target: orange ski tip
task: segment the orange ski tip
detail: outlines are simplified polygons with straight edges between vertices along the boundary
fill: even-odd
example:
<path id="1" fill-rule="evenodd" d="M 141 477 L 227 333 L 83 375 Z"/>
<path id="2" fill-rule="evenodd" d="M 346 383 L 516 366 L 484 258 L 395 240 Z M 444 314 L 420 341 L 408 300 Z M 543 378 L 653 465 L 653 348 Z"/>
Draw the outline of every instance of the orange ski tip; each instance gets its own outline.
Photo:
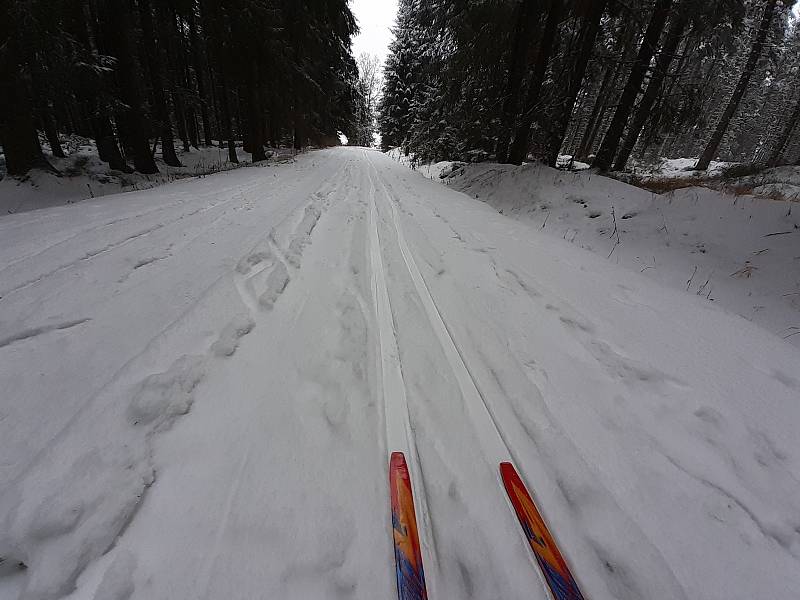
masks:
<path id="1" fill-rule="evenodd" d="M 392 524 L 396 566 L 397 591 L 399 600 L 427 600 L 427 595 L 412 489 L 408 467 L 402 452 L 393 452 L 390 457 L 389 474 Z"/>
<path id="2" fill-rule="evenodd" d="M 556 600 L 583 600 L 583 597 L 571 572 L 544 520 L 526 487 L 513 465 L 509 462 L 500 462 L 499 469 L 505 490 L 548 587 Z"/>

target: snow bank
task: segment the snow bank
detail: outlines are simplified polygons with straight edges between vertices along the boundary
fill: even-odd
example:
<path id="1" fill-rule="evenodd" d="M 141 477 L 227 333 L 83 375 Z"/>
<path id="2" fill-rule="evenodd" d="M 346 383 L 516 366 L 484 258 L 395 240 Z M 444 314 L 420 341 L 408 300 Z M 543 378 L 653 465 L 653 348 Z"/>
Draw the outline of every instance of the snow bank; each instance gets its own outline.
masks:
<path id="1" fill-rule="evenodd" d="M 467 163 L 459 161 L 442 161 L 434 163 L 420 163 L 416 161 L 413 154 L 404 154 L 400 148 L 393 148 L 385 153 L 394 160 L 414 170 L 416 170 L 428 178 L 434 180 L 443 179 L 449 176 L 456 170 Z M 558 170 L 579 171 L 589 169 L 590 165 L 584 162 L 574 160 L 574 157 L 570 155 L 559 155 L 557 162 Z"/>
<path id="2" fill-rule="evenodd" d="M 466 163 L 454 161 L 443 161 L 435 163 L 419 163 L 415 161 L 413 154 L 405 155 L 400 148 L 395 148 L 385 153 L 394 160 L 412 169 L 417 171 L 429 179 L 436 180 L 447 176 L 457 167 Z"/>
<path id="3" fill-rule="evenodd" d="M 740 163 L 720 161 L 712 161 L 706 171 L 695 171 L 694 168 L 699 160 L 696 156 L 687 158 L 662 158 L 654 164 L 650 162 L 631 160 L 629 164 L 629 170 L 635 173 L 643 175 L 664 178 L 680 178 L 695 175 L 706 177 L 712 177 L 720 175 L 728 168 L 739 165 Z"/>
<path id="4" fill-rule="evenodd" d="M 755 174 L 743 177 L 731 183 L 729 187 L 743 189 L 752 188 L 752 195 L 779 200 L 800 201 L 800 167 L 792 166 L 784 166 L 771 168 Z"/>
<path id="5" fill-rule="evenodd" d="M 631 170 L 612 174 L 617 179 L 658 192 L 685 187 L 701 186 L 723 191 L 736 196 L 747 195 L 779 201 L 800 201 L 800 169 L 795 166 L 786 166 L 769 168 L 759 165 L 716 161 L 712 161 L 707 171 L 694 170 L 697 158 L 662 159 L 657 163 L 632 162 Z"/>
<path id="6" fill-rule="evenodd" d="M 776 334 L 800 346 L 800 301 L 800 206 L 747 195 L 740 196 L 698 187 L 681 189 L 666 195 L 658 195 L 590 172 L 566 173 L 535 164 L 519 167 L 493 164 L 463 165 L 442 182 L 489 204 L 503 214 L 526 221 L 543 234 L 559 237 L 668 285 L 703 297 L 765 327 Z M 784 169 L 778 173 L 783 179 L 800 178 L 800 169 Z"/>
<path id="7" fill-rule="evenodd" d="M 590 165 L 587 163 L 575 160 L 573 156 L 569 155 L 558 155 L 557 166 L 560 170 L 571 170 L 576 171 L 589 169 Z"/>
<path id="8" fill-rule="evenodd" d="M 251 155 L 243 151 L 241 144 L 237 144 L 238 164 L 229 162 L 227 148 L 209 147 L 193 148 L 188 152 L 175 148 L 182 167 L 170 167 L 164 163 L 157 148 L 156 162 L 161 172 L 150 175 L 135 173 L 128 174 L 110 169 L 108 164 L 99 159 L 96 146 L 91 140 L 73 136 L 64 139 L 63 149 L 67 158 L 58 158 L 51 155 L 47 144 L 43 146 L 48 161 L 60 172 L 61 176 L 48 172 L 34 171 L 23 181 L 3 176 L 0 169 L 0 214 L 10 214 L 73 203 L 110 194 L 148 189 L 177 180 L 251 165 Z M 271 149 L 267 155 L 274 160 L 285 160 L 291 157 L 291 151 L 286 149 Z"/>

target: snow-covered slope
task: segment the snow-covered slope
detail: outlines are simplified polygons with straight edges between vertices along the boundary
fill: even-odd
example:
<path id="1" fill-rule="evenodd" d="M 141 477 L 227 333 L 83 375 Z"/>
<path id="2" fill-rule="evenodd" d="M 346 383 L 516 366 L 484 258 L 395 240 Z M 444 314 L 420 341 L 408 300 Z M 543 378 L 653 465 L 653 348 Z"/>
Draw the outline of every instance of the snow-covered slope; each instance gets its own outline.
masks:
<path id="1" fill-rule="evenodd" d="M 66 158 L 53 157 L 46 144 L 44 148 L 47 160 L 58 170 L 59 174 L 33 170 L 23 181 L 5 176 L 0 168 L 0 214 L 14 214 L 44 208 L 74 203 L 110 194 L 149 189 L 174 181 L 233 169 L 251 165 L 251 155 L 243 151 L 241 144 L 237 144 L 238 164 L 229 162 L 226 148 L 210 147 L 193 148 L 189 151 L 177 150 L 177 155 L 182 166 L 170 167 L 161 160 L 159 147 L 156 162 L 160 172 L 155 174 L 147 175 L 136 172 L 128 174 L 110 169 L 108 164 L 99 159 L 96 145 L 90 140 L 78 137 L 69 137 L 64 140 L 63 148 Z M 275 160 L 284 160 L 291 157 L 293 153 L 290 149 L 271 149 L 267 154 Z M 4 166 L 0 153 L 0 167 Z"/>
<path id="2" fill-rule="evenodd" d="M 558 237 L 676 289 L 681 289 L 727 308 L 800 346 L 800 206 L 795 202 L 781 202 L 753 196 L 738 196 L 700 187 L 681 189 L 666 195 L 659 195 L 589 172 L 563 172 L 536 164 L 520 167 L 492 164 L 463 166 L 443 180 L 447 185 L 486 202 L 504 214 L 522 220 L 542 234 Z"/>
<path id="3" fill-rule="evenodd" d="M 497 463 L 485 443 L 494 427 L 537 500 L 588 598 L 712 599 L 793 597 L 800 588 L 800 449 L 795 432 L 800 414 L 800 349 L 697 294 L 686 294 L 546 233 L 436 183 L 374 151 L 342 148 L 303 155 L 295 164 L 241 170 L 140 192 L 1 218 L 0 331 L 0 598 L 390 598 L 395 593 L 387 479 L 387 416 L 379 330 L 395 337 L 413 445 L 412 477 L 422 505 L 423 553 L 431 598 L 547 598 L 521 533 L 498 482 Z M 377 308 L 374 261 L 383 271 L 392 317 Z M 487 405 L 478 419 L 464 388 L 468 378 Z"/>

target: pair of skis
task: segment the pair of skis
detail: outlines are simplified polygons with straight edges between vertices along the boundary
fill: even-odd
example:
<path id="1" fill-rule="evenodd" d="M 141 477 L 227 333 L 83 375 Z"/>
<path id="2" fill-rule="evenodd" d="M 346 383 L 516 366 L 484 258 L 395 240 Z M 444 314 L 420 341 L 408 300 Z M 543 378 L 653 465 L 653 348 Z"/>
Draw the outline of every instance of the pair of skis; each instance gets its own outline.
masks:
<path id="1" fill-rule="evenodd" d="M 398 600 L 427 600 L 427 594 L 409 471 L 403 453 L 393 452 L 390 459 L 389 470 L 391 509 L 395 556 Z M 584 600 L 582 595 L 554 539 L 550 533 L 539 511 L 513 465 L 508 461 L 499 464 L 501 480 L 548 588 L 555 600 Z"/>

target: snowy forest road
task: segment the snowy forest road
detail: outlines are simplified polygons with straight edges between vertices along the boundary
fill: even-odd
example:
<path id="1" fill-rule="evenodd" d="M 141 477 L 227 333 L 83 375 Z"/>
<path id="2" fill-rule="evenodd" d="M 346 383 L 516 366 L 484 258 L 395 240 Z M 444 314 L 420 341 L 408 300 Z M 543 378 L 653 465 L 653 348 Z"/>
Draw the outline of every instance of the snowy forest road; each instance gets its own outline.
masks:
<path id="1" fill-rule="evenodd" d="M 800 588 L 800 451 L 797 440 L 800 351 L 773 335 L 692 295 L 677 293 L 565 242 L 558 243 L 369 149 L 339 148 L 303 154 L 293 163 L 247 168 L 165 187 L 0 218 L 0 558 L 0 599 L 395 598 L 387 466 L 392 444 L 408 444 L 430 598 L 548 598 L 522 534 L 498 481 L 498 458 L 509 454 L 534 495 L 587 598 L 710 599 L 792 597 Z M 388 384 L 407 409 L 407 425 L 384 400 Z M 385 377 L 386 351 L 395 347 L 400 377 Z"/>

